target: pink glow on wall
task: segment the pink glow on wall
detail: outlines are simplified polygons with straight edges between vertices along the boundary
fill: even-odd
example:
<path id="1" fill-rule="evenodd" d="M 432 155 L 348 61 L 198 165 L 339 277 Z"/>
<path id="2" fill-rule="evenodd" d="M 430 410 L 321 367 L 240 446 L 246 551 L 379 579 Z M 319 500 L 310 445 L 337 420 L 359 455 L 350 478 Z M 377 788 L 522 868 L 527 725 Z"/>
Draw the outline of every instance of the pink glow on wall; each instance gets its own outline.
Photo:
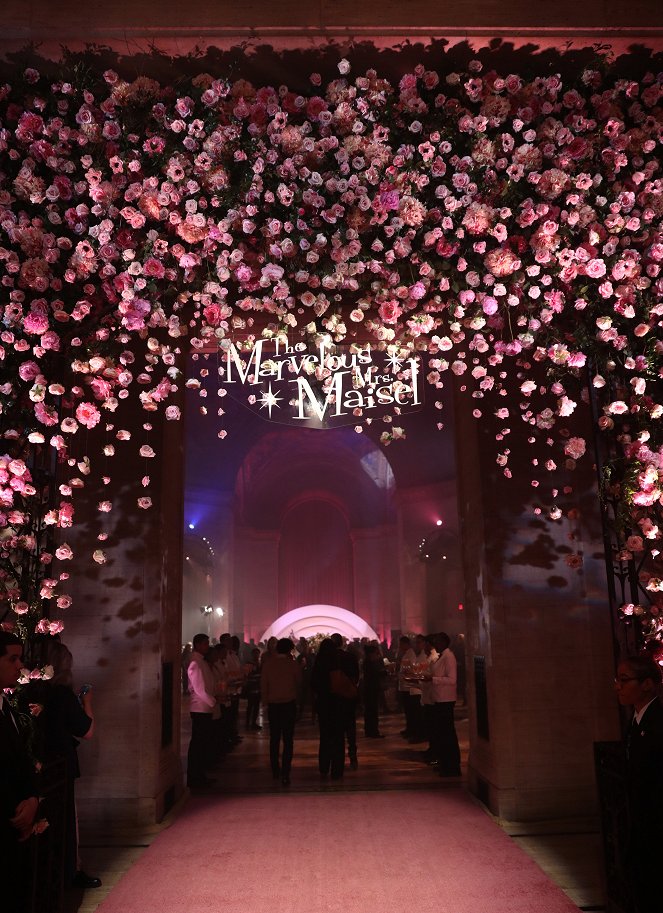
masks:
<path id="1" fill-rule="evenodd" d="M 262 635 L 261 640 L 265 641 L 270 637 L 286 637 L 294 634 L 295 638 L 312 636 L 321 633 L 339 633 L 350 640 L 357 638 L 379 639 L 376 631 L 359 616 L 338 606 L 315 604 L 300 607 L 285 613 L 273 622 Z"/>

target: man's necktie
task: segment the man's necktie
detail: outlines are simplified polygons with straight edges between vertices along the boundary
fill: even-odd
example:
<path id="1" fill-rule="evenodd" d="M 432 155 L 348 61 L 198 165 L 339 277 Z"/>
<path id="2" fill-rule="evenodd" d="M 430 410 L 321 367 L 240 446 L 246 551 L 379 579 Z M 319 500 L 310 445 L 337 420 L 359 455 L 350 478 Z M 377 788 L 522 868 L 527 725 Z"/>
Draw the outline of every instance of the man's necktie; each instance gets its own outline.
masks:
<path id="1" fill-rule="evenodd" d="M 630 757 L 633 739 L 636 735 L 639 729 L 639 724 L 636 719 L 635 714 L 631 720 L 630 724 L 627 731 L 626 740 L 626 746 L 627 758 Z"/>

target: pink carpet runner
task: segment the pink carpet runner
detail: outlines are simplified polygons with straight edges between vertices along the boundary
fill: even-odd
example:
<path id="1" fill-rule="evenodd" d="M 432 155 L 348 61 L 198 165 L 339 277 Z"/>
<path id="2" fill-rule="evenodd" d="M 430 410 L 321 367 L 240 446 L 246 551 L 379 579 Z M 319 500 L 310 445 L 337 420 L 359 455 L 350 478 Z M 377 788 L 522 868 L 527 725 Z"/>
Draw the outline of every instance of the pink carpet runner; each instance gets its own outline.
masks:
<path id="1" fill-rule="evenodd" d="M 577 913 L 577 908 L 461 789 L 429 792 L 335 793 L 193 799 L 171 828 L 163 832 L 99 907 L 99 913 L 330 913 L 527 913 Z"/>

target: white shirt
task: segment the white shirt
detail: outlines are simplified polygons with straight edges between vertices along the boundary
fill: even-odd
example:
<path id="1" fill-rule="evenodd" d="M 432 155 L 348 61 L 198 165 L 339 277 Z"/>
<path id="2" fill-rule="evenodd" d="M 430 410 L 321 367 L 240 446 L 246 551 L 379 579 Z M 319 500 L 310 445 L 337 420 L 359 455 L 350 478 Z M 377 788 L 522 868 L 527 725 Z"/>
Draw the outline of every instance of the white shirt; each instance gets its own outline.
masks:
<path id="1" fill-rule="evenodd" d="M 200 653 L 193 651 L 187 672 L 191 696 L 190 705 L 190 713 L 213 713 L 217 705 L 215 694 L 215 682 L 213 670 Z"/>
<path id="2" fill-rule="evenodd" d="M 431 686 L 432 684 L 431 694 L 433 701 L 437 703 L 455 702 L 457 698 L 456 686 L 457 678 L 457 665 L 455 657 L 448 647 L 441 654 L 431 670 L 432 678 Z"/>
<path id="3" fill-rule="evenodd" d="M 657 698 L 655 696 L 651 701 L 646 704 L 640 711 L 634 713 L 634 719 L 636 724 L 639 725 L 643 716 L 649 707 Z"/>

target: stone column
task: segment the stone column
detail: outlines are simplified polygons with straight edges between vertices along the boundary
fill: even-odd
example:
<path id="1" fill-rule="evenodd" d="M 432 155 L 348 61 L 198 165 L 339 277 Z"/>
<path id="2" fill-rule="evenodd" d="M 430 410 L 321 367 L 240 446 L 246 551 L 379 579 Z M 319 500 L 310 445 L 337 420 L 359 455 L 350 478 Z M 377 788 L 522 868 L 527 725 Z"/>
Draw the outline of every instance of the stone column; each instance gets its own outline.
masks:
<path id="1" fill-rule="evenodd" d="M 258 530 L 250 527 L 236 526 L 235 532 L 234 585 L 234 601 L 231 608 L 232 630 L 248 641 L 252 638 L 258 643 L 264 632 L 281 613 L 279 603 L 279 532 L 271 530 Z"/>
<path id="2" fill-rule="evenodd" d="M 470 787 L 496 814 L 515 821 L 593 815 L 596 810 L 596 791 L 593 762 L 593 742 L 618 738 L 618 715 L 612 687 L 614 671 L 611 622 L 608 608 L 598 518 L 598 500 L 589 458 L 586 472 L 567 479 L 577 488 L 581 517 L 572 527 L 566 520 L 554 524 L 534 514 L 530 466 L 525 441 L 508 440 L 512 451 L 519 453 L 512 480 L 505 480 L 496 464 L 497 444 L 488 422 L 476 423 L 471 416 L 472 401 L 461 395 L 456 402 L 460 517 L 463 542 L 466 597 L 468 699 L 471 719 L 469 773 Z M 570 568 L 564 559 L 575 552 L 584 554 L 581 568 Z"/>
<path id="3" fill-rule="evenodd" d="M 396 495 L 400 572 L 401 610 L 401 628 L 402 632 L 430 633 L 428 582 L 428 566 L 421 558 L 419 550 L 422 540 L 436 529 L 436 521 L 442 518 L 454 528 L 456 524 L 455 488 L 452 482 L 399 488 Z"/>
<path id="4" fill-rule="evenodd" d="M 77 525 L 60 536 L 74 547 L 76 565 L 68 588 L 75 600 L 64 616 L 66 626 L 63 639 L 73 652 L 75 683 L 92 683 L 95 720 L 95 736 L 79 748 L 82 776 L 76 788 L 81 821 L 101 828 L 150 824 L 160 819 L 183 791 L 180 755 L 180 687 L 183 473 L 183 427 L 181 422 L 168 422 L 127 404 L 126 412 L 112 416 L 113 431 L 90 436 L 89 450 L 96 475 L 108 471 L 113 480 L 107 487 L 91 476 L 75 499 Z M 114 442 L 117 453 L 103 468 L 104 457 L 97 456 L 104 441 Z M 158 456 L 145 461 L 137 455 L 140 445 L 149 442 Z M 95 564 L 91 556 L 95 548 L 103 548 L 108 558 L 104 565 Z M 138 497 L 150 494 L 154 507 L 144 511 L 137 506 Z M 111 513 L 98 512 L 97 503 L 104 498 L 114 502 Z M 119 428 L 131 430 L 130 442 L 119 442 L 114 438 Z M 152 479 L 145 489 L 140 481 L 145 473 Z M 155 428 L 148 433 L 141 426 L 149 420 Z M 109 534 L 106 542 L 96 540 L 100 531 Z"/>
<path id="5" fill-rule="evenodd" d="M 394 526 L 365 528 L 352 530 L 354 581 L 354 611 L 371 625 L 381 639 L 389 639 L 391 630 L 400 624 L 400 613 L 399 602 L 400 592 L 398 547 Z"/>

